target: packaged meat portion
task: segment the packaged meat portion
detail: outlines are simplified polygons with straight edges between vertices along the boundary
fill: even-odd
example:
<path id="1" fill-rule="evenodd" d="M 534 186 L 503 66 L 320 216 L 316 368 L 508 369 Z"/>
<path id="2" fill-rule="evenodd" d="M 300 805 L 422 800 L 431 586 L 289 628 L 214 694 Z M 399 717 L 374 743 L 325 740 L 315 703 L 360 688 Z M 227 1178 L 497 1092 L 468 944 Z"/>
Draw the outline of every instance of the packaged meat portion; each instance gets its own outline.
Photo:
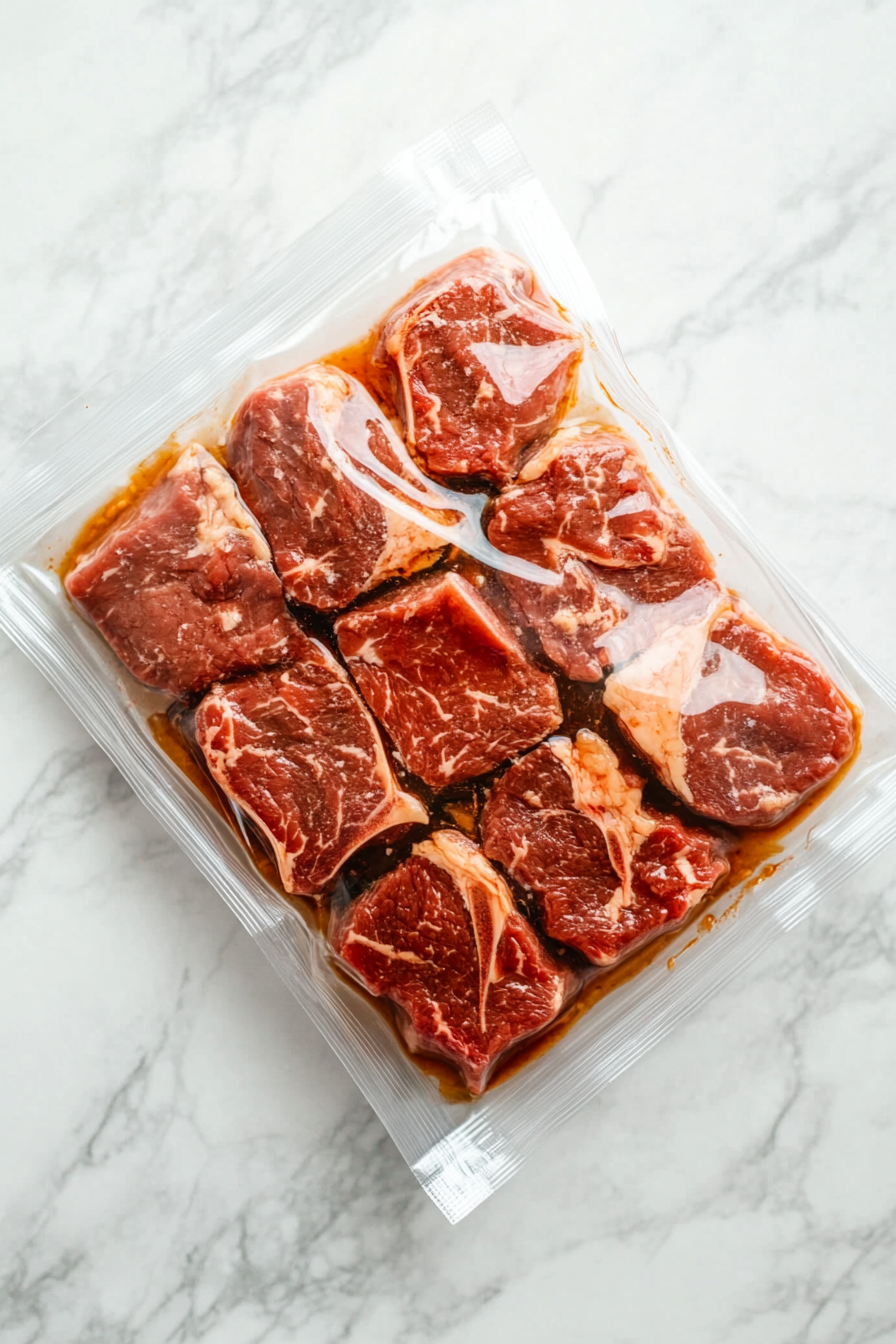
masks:
<path id="1" fill-rule="evenodd" d="M 609 745 L 595 732 L 581 729 L 574 742 L 566 737 L 551 738 L 510 767 L 491 789 L 480 823 L 484 853 L 499 863 L 536 898 L 546 934 L 579 950 L 592 962 L 606 967 L 645 942 L 649 937 L 680 922 L 730 868 L 715 835 L 642 803 L 643 778 L 621 764 Z"/>
<path id="2" fill-rule="evenodd" d="M 408 443 L 431 473 L 446 475 L 483 475 L 502 485 L 512 479 L 524 449 L 557 426 L 573 386 L 576 366 L 582 353 L 582 337 L 541 288 L 527 263 L 506 253 L 481 248 L 459 257 L 425 277 L 383 320 L 373 358 L 385 391 L 404 423 Z"/>
<path id="3" fill-rule="evenodd" d="M 200 690 L 218 678 L 280 663 L 290 655 L 292 642 L 300 633 L 285 604 L 282 587 L 271 563 L 271 552 L 256 522 L 243 505 L 228 474 L 202 446 L 193 442 L 181 452 L 170 468 L 67 574 L 64 584 L 71 598 L 95 625 L 131 673 L 147 686 L 179 695 Z"/>
<path id="4" fill-rule="evenodd" d="M 856 737 L 851 711 L 830 678 L 809 655 L 774 633 L 742 602 L 718 591 L 705 607 L 668 626 L 641 654 L 608 676 L 603 703 L 614 712 L 625 734 L 654 768 L 664 784 L 699 813 L 734 826 L 770 826 L 788 815 L 808 794 L 829 779 L 851 755 Z"/>
<path id="5" fill-rule="evenodd" d="M 372 601 L 336 619 L 335 629 L 340 649 L 367 702 L 392 737 L 408 769 L 432 786 L 443 786 L 482 774 L 517 752 L 531 746 L 559 726 L 562 716 L 555 680 L 531 664 L 513 631 L 467 579 L 452 571 L 414 581 L 389 595 Z"/>
<path id="6" fill-rule="evenodd" d="M 402 479 L 413 485 L 405 451 L 369 393 L 355 378 L 331 366 L 315 363 L 257 387 L 240 405 L 227 439 L 227 461 L 245 499 L 266 533 L 288 598 L 324 610 L 340 608 L 388 578 L 413 571 L 433 561 L 445 544 L 442 539 L 380 502 L 350 478 L 353 460 L 370 476 L 362 458 L 369 455 L 394 475 L 393 493 Z"/>
<path id="7" fill-rule="evenodd" d="M 575 977 L 547 951 L 514 902 L 508 886 L 473 841 L 455 830 L 440 830 L 414 846 L 410 857 L 371 886 L 345 913 L 335 918 L 330 940 L 338 956 L 371 993 L 388 997 L 399 1008 L 398 1023 L 411 1051 L 444 1057 L 457 1066 L 471 1094 L 481 1093 L 496 1062 L 509 1048 L 553 1022 L 576 985 Z"/>
<path id="8" fill-rule="evenodd" d="M 614 570 L 656 564 L 663 559 L 671 521 L 647 472 L 640 451 L 617 429 L 573 423 L 557 431 L 546 444 L 527 461 L 512 484 L 497 498 L 488 526 L 489 541 L 497 548 L 555 569 L 566 556 L 575 556 Z"/>
<path id="9" fill-rule="evenodd" d="M 401 790 L 394 779 L 376 726 L 340 665 L 319 642 L 303 635 L 295 666 L 214 685 L 196 708 L 193 732 L 213 778 L 226 795 L 255 823 L 272 848 L 286 892 L 320 898 L 347 857 L 373 838 L 427 820 L 427 811 L 417 798 Z"/>

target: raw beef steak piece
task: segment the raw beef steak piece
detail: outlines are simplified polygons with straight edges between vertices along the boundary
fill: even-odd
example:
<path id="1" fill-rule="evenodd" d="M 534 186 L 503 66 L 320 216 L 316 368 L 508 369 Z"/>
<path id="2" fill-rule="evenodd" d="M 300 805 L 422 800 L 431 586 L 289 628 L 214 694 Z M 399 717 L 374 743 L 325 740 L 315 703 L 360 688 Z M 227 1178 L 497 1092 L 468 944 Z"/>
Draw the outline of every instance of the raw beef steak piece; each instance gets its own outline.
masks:
<path id="1" fill-rule="evenodd" d="M 665 784 L 698 812 L 736 826 L 770 826 L 789 814 L 806 795 L 830 778 L 852 753 L 855 731 L 850 710 L 831 680 L 811 657 L 770 630 L 744 604 L 721 593 L 701 617 L 669 626 L 647 650 L 608 678 L 604 700 L 638 750 L 650 761 Z"/>
<path id="2" fill-rule="evenodd" d="M 316 641 L 304 636 L 296 667 L 261 673 L 233 682 L 214 685 L 198 706 L 194 721 L 194 734 L 215 782 L 256 824 L 271 844 L 286 892 L 319 897 L 345 860 L 370 839 L 394 828 L 427 821 L 427 812 L 418 799 L 399 790 L 389 766 L 377 728 L 339 663 Z"/>
<path id="3" fill-rule="evenodd" d="M 93 622 L 127 668 L 144 684 L 176 695 L 198 691 L 217 678 L 276 664 L 290 656 L 290 641 L 300 633 L 285 605 L 281 583 L 272 566 L 269 548 L 254 519 L 244 507 L 229 476 L 206 450 L 195 442 L 183 450 L 170 469 L 67 575 L 64 585 L 72 599 Z"/>
<path id="4" fill-rule="evenodd" d="M 333 367 L 317 363 L 256 388 L 241 404 L 228 437 L 227 460 L 246 500 L 268 537 L 288 597 L 321 610 L 341 607 L 393 575 L 409 572 L 434 559 L 445 542 L 367 493 L 350 476 L 359 471 L 369 479 L 376 479 L 362 461 L 372 456 L 397 477 L 413 481 L 403 458 L 407 452 L 365 388 L 355 379 Z"/>
<path id="5" fill-rule="evenodd" d="M 516 480 L 496 501 L 488 527 L 488 537 L 494 547 L 555 570 L 570 555 L 613 569 L 656 565 L 663 557 L 671 519 L 663 507 L 637 448 L 617 429 L 581 426 L 563 428 L 523 466 Z"/>
<path id="6" fill-rule="evenodd" d="M 500 574 L 500 580 L 522 622 L 536 633 L 545 655 L 572 680 L 601 681 L 611 659 L 606 644 L 606 634 L 625 621 L 631 605 L 619 591 L 602 582 L 593 567 L 571 557 L 562 563 L 562 583 L 558 586 L 539 585 L 508 574 Z"/>
<path id="7" fill-rule="evenodd" d="M 472 840 L 455 831 L 443 829 L 414 847 L 411 856 L 362 895 L 335 925 L 331 935 L 336 953 L 371 993 L 388 997 L 399 1007 L 398 1023 L 411 1051 L 445 1057 L 459 1068 L 470 1093 L 481 1094 L 493 1065 L 507 1049 L 554 1020 L 575 984 L 574 977 L 551 957 L 514 904 L 509 888 Z"/>
<path id="8" fill-rule="evenodd" d="M 571 389 L 583 340 L 539 286 L 527 264 L 508 254 L 479 249 L 458 258 L 427 276 L 384 318 L 372 362 L 404 423 L 408 442 L 432 473 L 447 475 L 483 474 L 502 484 L 513 477 L 522 449 L 556 427 Z"/>
<path id="9" fill-rule="evenodd" d="M 582 729 L 574 742 L 565 737 L 551 738 L 512 766 L 492 789 L 482 816 L 483 849 L 536 897 L 546 934 L 576 948 L 597 965 L 610 965 L 655 934 L 680 922 L 729 869 L 714 836 L 702 828 L 684 825 L 676 816 L 642 805 L 642 779 L 620 766 L 615 754 L 598 734 Z"/>
<path id="10" fill-rule="evenodd" d="M 489 541 L 500 549 L 563 573 L 562 585 L 551 587 L 504 574 L 500 578 L 525 623 L 536 631 L 546 655 L 573 680 L 600 681 L 608 665 L 632 656 L 652 640 L 654 631 L 675 619 L 658 608 L 680 598 L 693 605 L 688 593 L 711 580 L 715 568 L 700 538 L 671 504 L 660 498 L 637 449 L 617 430 L 607 427 L 571 426 L 560 430 L 525 464 L 516 481 L 496 500 L 488 526 Z"/>
<path id="11" fill-rule="evenodd" d="M 408 769 L 433 786 L 443 786 L 484 773 L 508 757 L 538 741 L 560 724 L 562 717 L 554 678 L 532 666 L 511 629 L 467 580 L 452 571 L 418 581 L 341 616 L 335 626 L 339 646 L 371 709 L 390 733 Z"/>

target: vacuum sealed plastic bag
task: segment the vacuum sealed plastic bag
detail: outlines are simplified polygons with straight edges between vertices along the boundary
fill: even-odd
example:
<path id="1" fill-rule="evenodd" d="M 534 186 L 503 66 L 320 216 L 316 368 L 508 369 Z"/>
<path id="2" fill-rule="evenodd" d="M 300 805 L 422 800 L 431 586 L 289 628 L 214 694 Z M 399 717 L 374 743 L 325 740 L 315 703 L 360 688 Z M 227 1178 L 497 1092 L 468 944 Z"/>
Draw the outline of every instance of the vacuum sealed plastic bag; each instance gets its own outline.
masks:
<path id="1" fill-rule="evenodd" d="M 182 331 L 155 366 L 114 397 L 99 388 L 36 432 L 11 464 L 0 513 L 0 619 L 250 931 L 369 1099 L 428 1195 L 456 1222 L 510 1176 L 538 1142 L 871 857 L 896 831 L 896 691 L 845 642 L 760 544 L 692 459 L 629 374 L 592 283 L 565 231 L 497 116 L 484 108 L 400 155 L 379 177 L 203 320 Z"/>

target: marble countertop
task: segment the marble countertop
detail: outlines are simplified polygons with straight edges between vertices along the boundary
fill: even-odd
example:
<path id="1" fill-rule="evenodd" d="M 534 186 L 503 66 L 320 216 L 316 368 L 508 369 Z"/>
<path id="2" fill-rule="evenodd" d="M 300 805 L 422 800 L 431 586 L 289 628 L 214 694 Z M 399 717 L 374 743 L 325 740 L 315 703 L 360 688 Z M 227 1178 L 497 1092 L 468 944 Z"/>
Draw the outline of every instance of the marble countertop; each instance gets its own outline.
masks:
<path id="1" fill-rule="evenodd" d="M 0 789 L 0 1333 L 1 1344 L 285 1344 L 538 1343 L 547 1338 L 633 1344 L 853 1344 L 896 1339 L 896 886 L 892 848 L 572 1121 L 501 1191 L 454 1229 L 426 1199 L 353 1084 L 226 909 L 23 656 L 0 640 L 3 770 Z M 896 459 L 893 368 L 896 357 L 896 5 L 879 0 L 751 0 L 744 6 L 640 0 L 625 6 L 582 0 L 332 0 L 147 0 L 36 0 L 8 11 L 0 54 L 0 307 L 1 451 L 108 368 L 127 378 L 154 337 L 209 303 L 346 197 L 398 148 L 492 97 L 540 175 L 594 274 L 637 376 L 752 523 L 857 644 L 891 671 L 896 660 Z"/>

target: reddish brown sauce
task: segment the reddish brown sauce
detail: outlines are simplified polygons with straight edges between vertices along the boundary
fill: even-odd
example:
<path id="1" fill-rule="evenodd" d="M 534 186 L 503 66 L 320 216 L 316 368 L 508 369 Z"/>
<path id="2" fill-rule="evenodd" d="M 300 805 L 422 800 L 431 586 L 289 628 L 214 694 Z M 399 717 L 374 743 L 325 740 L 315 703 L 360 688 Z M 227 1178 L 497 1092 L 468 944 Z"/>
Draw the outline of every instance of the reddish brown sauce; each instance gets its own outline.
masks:
<path id="1" fill-rule="evenodd" d="M 183 736 L 165 713 L 156 712 L 150 715 L 147 721 L 154 740 L 164 753 L 189 779 L 222 818 L 233 826 L 233 818 L 208 774 L 201 768 L 189 748 Z"/>
<path id="2" fill-rule="evenodd" d="M 377 339 L 377 329 L 371 329 L 362 339 L 323 356 L 320 362 L 334 366 L 354 377 L 371 388 L 376 388 L 377 380 L 372 370 L 372 358 Z"/>

